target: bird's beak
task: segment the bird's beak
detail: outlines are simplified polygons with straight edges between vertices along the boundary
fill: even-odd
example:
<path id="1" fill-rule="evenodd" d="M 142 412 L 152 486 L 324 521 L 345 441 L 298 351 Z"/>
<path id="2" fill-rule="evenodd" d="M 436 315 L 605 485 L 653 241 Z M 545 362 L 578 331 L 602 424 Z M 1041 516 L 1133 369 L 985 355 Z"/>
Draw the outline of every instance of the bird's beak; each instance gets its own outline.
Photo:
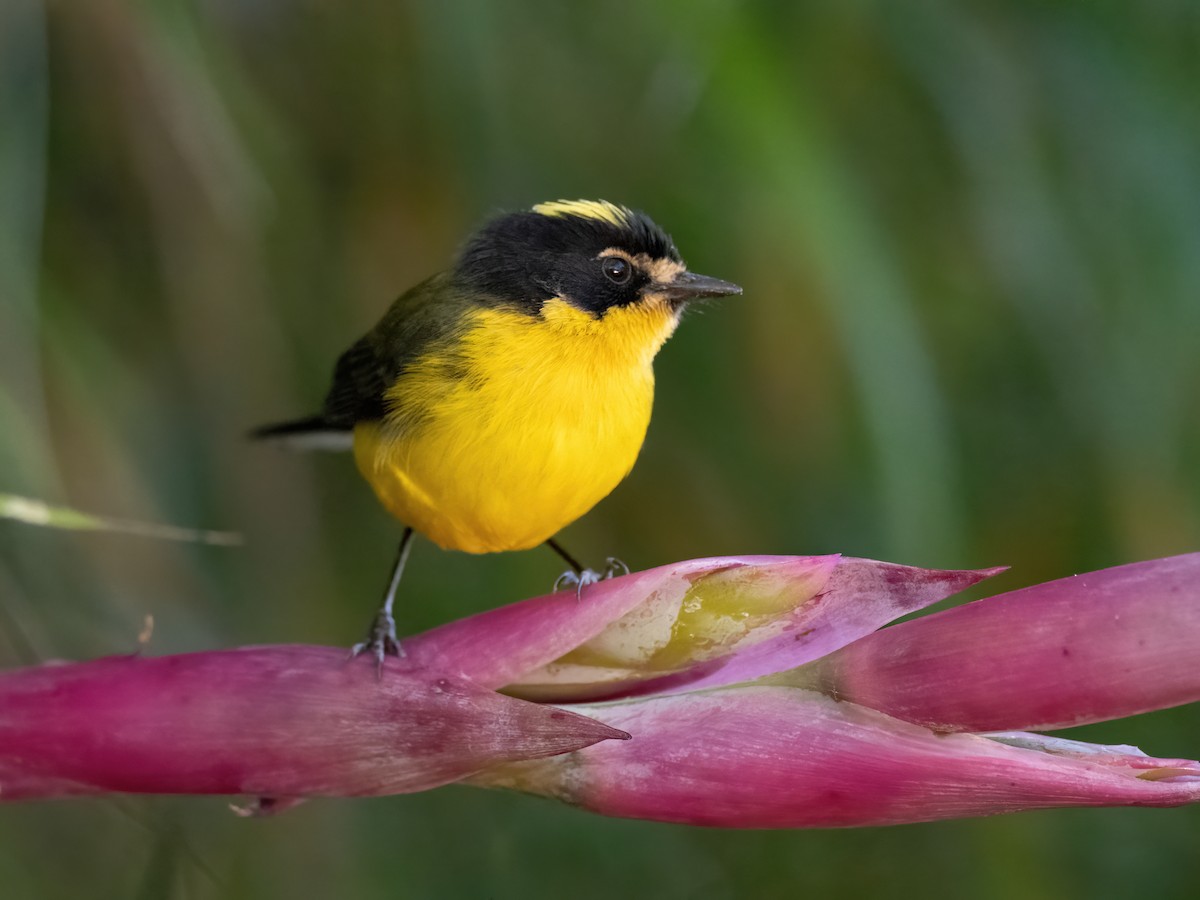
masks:
<path id="1" fill-rule="evenodd" d="M 654 292 L 673 302 L 679 303 L 695 299 L 742 294 L 742 288 L 735 284 L 715 278 L 684 271 L 677 276 L 671 282 L 657 287 Z"/>

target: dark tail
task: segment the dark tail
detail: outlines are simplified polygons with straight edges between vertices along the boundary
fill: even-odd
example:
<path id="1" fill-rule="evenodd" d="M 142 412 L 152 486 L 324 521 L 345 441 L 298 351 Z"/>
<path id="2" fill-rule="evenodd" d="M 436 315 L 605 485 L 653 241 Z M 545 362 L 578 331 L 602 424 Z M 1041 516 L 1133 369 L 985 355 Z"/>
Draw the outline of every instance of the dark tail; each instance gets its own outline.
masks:
<path id="1" fill-rule="evenodd" d="M 250 439 L 269 441 L 294 450 L 316 450 L 339 451 L 352 449 L 353 433 L 351 429 L 333 424 L 320 415 L 258 427 L 249 433 Z"/>

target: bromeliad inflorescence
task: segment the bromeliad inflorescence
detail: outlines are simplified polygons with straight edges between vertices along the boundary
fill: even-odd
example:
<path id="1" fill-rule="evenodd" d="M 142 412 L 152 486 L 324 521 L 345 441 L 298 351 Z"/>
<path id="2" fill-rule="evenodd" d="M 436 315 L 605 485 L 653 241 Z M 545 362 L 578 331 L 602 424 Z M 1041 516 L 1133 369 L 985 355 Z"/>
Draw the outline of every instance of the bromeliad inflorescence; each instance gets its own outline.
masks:
<path id="1" fill-rule="evenodd" d="M 13 670 L 0 674 L 0 800 L 118 792 L 250 794 L 264 811 L 305 797 L 404 794 L 458 781 L 552 796 L 601 814 L 730 827 L 812 827 L 892 824 L 1058 806 L 1177 805 L 1200 800 L 1200 763 L 1148 757 L 1131 747 L 1094 745 L 1036 733 L 1200 700 L 1200 553 L 1120 567 L 1043 584 L 881 629 L 886 623 L 964 589 L 999 571 L 937 571 L 834 556 L 721 558 L 685 562 L 594 584 L 581 604 L 572 594 L 538 597 L 455 622 L 405 641 L 407 657 L 387 660 L 380 679 L 332 647 L 275 646 L 152 658 L 130 656 Z"/>

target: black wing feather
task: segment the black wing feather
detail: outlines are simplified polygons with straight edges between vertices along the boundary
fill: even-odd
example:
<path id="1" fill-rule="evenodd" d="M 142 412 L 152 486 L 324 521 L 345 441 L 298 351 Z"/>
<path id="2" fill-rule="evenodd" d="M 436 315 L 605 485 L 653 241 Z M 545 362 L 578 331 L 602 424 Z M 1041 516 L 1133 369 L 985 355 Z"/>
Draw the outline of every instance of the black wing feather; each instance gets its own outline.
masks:
<path id="1" fill-rule="evenodd" d="M 377 353 L 369 335 L 360 339 L 340 356 L 335 367 L 332 385 L 325 399 L 321 416 L 327 427 L 350 430 L 359 422 L 380 420 L 385 412 L 384 394 L 397 374 Z"/>

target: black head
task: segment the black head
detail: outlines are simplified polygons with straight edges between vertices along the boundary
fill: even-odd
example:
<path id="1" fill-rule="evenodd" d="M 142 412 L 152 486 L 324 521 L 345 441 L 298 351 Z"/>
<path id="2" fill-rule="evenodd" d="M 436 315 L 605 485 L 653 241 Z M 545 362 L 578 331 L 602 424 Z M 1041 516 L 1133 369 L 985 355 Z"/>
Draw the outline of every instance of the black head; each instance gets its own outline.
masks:
<path id="1" fill-rule="evenodd" d="M 535 206 L 531 211 L 506 214 L 491 221 L 472 237 L 460 256 L 456 270 L 471 290 L 497 303 L 512 305 L 537 315 L 546 301 L 558 297 L 600 318 L 609 309 L 632 305 L 653 294 L 679 306 L 692 297 L 740 293 L 738 286 L 688 274 L 671 238 L 645 214 L 602 201 L 558 201 Z"/>

